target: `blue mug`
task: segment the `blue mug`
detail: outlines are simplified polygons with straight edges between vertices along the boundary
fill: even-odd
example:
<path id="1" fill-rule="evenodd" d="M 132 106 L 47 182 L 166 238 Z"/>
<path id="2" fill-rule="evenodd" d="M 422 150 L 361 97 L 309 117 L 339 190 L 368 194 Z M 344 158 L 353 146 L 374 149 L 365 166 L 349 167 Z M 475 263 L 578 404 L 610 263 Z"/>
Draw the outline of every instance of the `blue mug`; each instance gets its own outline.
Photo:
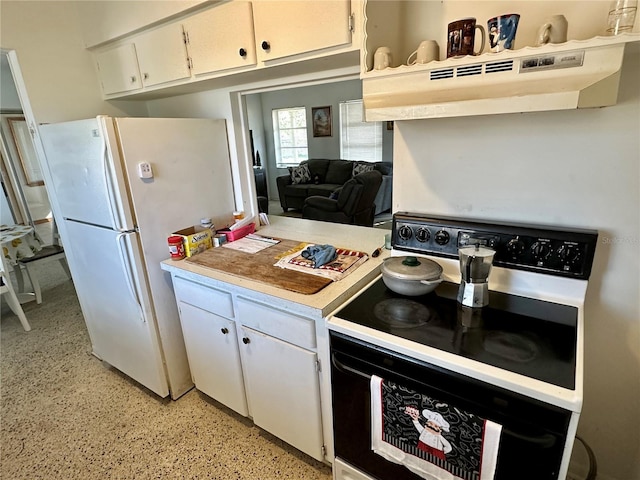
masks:
<path id="1" fill-rule="evenodd" d="M 491 52 L 499 52 L 508 49 L 513 49 L 513 46 L 519 20 L 520 16 L 519 14 L 507 14 L 495 17 L 488 20 L 488 34 Z"/>

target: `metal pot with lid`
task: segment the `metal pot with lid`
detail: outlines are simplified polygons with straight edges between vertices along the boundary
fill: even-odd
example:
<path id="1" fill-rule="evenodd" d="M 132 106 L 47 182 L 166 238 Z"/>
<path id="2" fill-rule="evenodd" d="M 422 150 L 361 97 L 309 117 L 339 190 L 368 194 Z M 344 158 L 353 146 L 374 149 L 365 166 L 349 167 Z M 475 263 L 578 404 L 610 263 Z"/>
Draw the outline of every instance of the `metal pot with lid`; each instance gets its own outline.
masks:
<path id="1" fill-rule="evenodd" d="M 414 256 L 409 256 L 405 257 L 389 257 L 381 264 L 382 279 L 386 286 L 391 290 L 402 295 L 413 296 L 423 295 L 432 291 L 443 281 L 441 277 L 443 269 L 439 264 L 431 260 L 424 258 L 419 259 Z"/>

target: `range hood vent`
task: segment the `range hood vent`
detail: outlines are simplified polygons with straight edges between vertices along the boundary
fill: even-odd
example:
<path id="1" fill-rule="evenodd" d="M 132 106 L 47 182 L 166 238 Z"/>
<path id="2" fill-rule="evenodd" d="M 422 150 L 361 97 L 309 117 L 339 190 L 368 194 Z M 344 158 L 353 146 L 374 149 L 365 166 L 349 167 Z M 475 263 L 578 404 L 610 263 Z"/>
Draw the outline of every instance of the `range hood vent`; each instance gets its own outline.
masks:
<path id="1" fill-rule="evenodd" d="M 447 69 L 439 70 L 435 70 L 430 72 L 430 80 L 437 80 L 442 79 L 453 78 L 454 76 L 454 70 L 453 68 L 449 68 Z"/>
<path id="2" fill-rule="evenodd" d="M 626 43 L 640 42 L 640 34 L 633 33 L 610 37 L 598 37 L 583 41 L 571 41 L 563 44 L 528 47 L 520 50 L 485 54 L 474 57 L 453 58 L 438 62 L 371 71 L 362 73 L 365 115 L 366 121 L 382 121 L 557 110 L 608 106 L 616 104 L 620 72 Z"/>
<path id="3" fill-rule="evenodd" d="M 475 75 L 481 75 L 483 68 L 483 64 L 475 64 L 456 68 L 456 77 L 461 77 Z"/>
<path id="4" fill-rule="evenodd" d="M 514 66 L 513 60 L 504 60 L 506 61 L 493 62 L 487 63 L 485 67 L 485 73 L 493 73 L 509 71 L 513 70 Z"/>

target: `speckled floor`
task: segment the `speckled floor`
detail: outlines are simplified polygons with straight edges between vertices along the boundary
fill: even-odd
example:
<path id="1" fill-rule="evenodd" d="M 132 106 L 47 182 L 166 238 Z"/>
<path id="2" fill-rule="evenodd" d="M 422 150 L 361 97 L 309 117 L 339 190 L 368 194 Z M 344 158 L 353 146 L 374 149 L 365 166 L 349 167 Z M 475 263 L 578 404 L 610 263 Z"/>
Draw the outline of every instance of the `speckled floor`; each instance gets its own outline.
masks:
<path id="1" fill-rule="evenodd" d="M 32 326 L 32 332 L 24 332 L 16 316 L 2 303 L 0 366 L 0 478 L 9 480 L 34 479 L 202 479 L 239 480 L 304 479 L 331 480 L 330 468 L 314 460 L 253 425 L 251 421 L 238 415 L 195 390 L 191 391 L 177 401 L 163 400 L 106 366 L 90 354 L 90 343 L 72 282 L 65 278 L 58 264 L 54 263 L 42 272 L 43 300 L 41 305 L 25 304 L 25 312 Z"/>

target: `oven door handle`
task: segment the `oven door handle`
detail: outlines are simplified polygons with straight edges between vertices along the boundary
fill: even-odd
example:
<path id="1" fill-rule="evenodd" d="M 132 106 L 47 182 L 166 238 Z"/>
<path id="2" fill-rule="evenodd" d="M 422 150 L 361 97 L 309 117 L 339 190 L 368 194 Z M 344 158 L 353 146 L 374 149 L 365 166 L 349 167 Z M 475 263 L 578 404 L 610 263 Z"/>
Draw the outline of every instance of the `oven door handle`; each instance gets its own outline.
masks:
<path id="1" fill-rule="evenodd" d="M 360 371 L 351 367 L 345 365 L 336 358 L 335 353 L 331 353 L 331 359 L 332 363 L 337 369 L 342 371 L 343 373 L 348 372 L 357 375 L 366 379 L 370 381 L 371 379 L 371 375 Z"/>
<path id="2" fill-rule="evenodd" d="M 516 433 L 506 428 L 503 428 L 503 435 L 507 435 L 509 436 L 530 444 L 534 444 L 537 448 L 546 449 L 553 447 L 556 443 L 557 438 L 553 435 L 548 433 L 538 436 L 533 436 Z"/>

